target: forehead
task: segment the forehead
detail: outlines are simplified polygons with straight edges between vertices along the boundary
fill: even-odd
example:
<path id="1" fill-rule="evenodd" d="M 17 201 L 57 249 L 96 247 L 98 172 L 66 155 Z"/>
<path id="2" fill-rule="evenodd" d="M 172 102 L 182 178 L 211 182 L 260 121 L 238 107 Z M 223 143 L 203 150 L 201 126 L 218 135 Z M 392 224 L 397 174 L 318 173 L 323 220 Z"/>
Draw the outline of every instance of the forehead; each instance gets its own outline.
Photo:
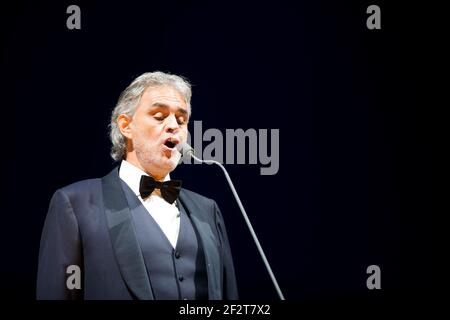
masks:
<path id="1" fill-rule="evenodd" d="M 162 104 L 177 108 L 182 108 L 186 109 L 187 107 L 186 102 L 183 95 L 179 91 L 174 88 L 170 86 L 157 86 L 155 87 L 148 87 L 144 92 L 141 98 L 141 102 L 150 107 L 155 104 Z"/>

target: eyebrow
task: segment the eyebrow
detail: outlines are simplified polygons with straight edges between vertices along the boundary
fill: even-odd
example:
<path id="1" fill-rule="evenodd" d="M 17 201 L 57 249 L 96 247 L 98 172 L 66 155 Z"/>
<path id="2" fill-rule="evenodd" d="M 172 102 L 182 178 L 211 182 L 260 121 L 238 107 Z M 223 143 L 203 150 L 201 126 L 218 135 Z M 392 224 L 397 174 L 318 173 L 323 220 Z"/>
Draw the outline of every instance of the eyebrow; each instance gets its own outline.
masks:
<path id="1" fill-rule="evenodd" d="M 162 103 L 158 102 L 154 102 L 151 107 L 154 108 L 160 108 L 169 109 L 170 107 L 169 105 Z M 180 107 L 176 110 L 179 112 L 185 115 L 188 115 L 188 111 L 185 109 L 181 107 Z"/>

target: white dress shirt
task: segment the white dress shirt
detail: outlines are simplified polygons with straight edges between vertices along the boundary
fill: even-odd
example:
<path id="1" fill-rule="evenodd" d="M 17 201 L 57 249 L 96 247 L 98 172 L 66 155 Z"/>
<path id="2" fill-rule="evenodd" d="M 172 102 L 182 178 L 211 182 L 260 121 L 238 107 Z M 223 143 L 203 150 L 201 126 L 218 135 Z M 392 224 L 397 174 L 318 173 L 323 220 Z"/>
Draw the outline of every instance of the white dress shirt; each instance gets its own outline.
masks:
<path id="1" fill-rule="evenodd" d="M 130 188 L 138 198 L 158 225 L 174 248 L 176 247 L 177 240 L 180 226 L 180 213 L 175 201 L 172 205 L 166 201 L 161 197 L 159 191 L 158 193 L 156 188 L 151 195 L 144 200 L 140 195 L 139 188 L 141 176 L 144 175 L 148 176 L 148 174 L 125 160 L 122 160 L 119 172 L 119 176 Z M 164 181 L 170 180 L 170 175 L 168 174 L 164 179 Z"/>

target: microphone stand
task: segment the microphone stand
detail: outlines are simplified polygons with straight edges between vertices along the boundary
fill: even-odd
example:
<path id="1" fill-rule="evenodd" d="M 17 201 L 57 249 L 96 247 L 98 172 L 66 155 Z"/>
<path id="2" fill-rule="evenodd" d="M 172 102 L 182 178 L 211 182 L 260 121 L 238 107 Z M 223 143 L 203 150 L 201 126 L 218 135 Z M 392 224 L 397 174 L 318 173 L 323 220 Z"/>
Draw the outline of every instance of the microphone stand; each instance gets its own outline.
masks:
<path id="1" fill-rule="evenodd" d="M 244 208 L 236 190 L 232 181 L 227 171 L 223 165 L 219 162 L 214 160 L 203 160 L 196 157 L 193 152 L 191 147 L 186 153 L 195 160 L 201 163 L 218 165 L 224 173 L 232 192 L 239 207 L 246 223 L 250 231 L 252 237 L 261 256 L 275 288 L 281 301 L 285 299 L 273 272 L 262 248 L 254 230 Z"/>

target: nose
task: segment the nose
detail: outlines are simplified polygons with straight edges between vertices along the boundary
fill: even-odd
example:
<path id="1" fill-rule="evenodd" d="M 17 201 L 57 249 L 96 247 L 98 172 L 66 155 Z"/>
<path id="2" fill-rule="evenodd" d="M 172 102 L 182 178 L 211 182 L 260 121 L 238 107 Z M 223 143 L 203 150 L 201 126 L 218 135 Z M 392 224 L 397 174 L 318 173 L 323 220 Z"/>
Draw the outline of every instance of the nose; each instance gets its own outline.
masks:
<path id="1" fill-rule="evenodd" d="M 171 114 L 171 115 L 167 117 L 166 131 L 171 133 L 175 132 L 179 129 L 179 125 L 177 121 L 176 116 L 173 114 Z"/>

